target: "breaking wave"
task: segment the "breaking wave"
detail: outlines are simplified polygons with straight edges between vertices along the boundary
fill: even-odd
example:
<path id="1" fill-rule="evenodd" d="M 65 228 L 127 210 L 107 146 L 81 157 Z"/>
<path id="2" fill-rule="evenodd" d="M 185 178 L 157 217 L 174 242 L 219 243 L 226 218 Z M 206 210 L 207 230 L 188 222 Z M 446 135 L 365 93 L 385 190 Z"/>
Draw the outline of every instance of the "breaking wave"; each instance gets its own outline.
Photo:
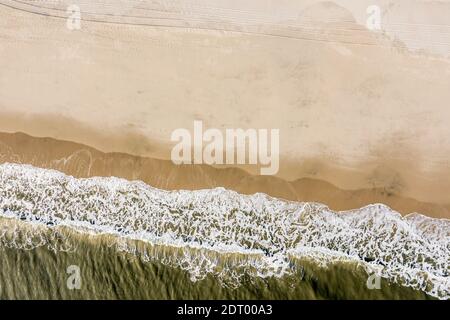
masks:
<path id="1" fill-rule="evenodd" d="M 0 166 L 0 217 L 7 218 L 14 222 L 7 226 L 2 222 L 0 226 L 0 245 L 28 249 L 46 245 L 55 250 L 73 250 L 72 245 L 64 243 L 63 228 L 83 233 L 112 235 L 118 250 L 128 252 L 149 260 L 155 259 L 168 265 L 177 266 L 189 272 L 193 281 L 204 278 L 208 274 L 214 274 L 225 283 L 238 285 L 240 279 L 245 273 L 256 277 L 283 276 L 296 270 L 298 260 L 307 259 L 325 267 L 334 262 L 347 262 L 361 264 L 366 270 L 398 284 L 420 290 L 440 299 L 450 299 L 449 265 L 450 251 L 450 220 L 434 219 L 415 213 L 404 217 L 383 204 L 376 204 L 352 211 L 334 212 L 323 204 L 295 202 L 273 198 L 264 194 L 244 195 L 221 188 L 193 191 L 167 191 L 156 189 L 142 182 L 113 178 L 100 178 L 78 179 L 53 170 L 39 169 L 28 165 L 4 164 Z M 132 243 L 135 239 L 150 245 L 144 249 Z M 16 223 L 24 223 L 29 227 L 19 231 Z"/>

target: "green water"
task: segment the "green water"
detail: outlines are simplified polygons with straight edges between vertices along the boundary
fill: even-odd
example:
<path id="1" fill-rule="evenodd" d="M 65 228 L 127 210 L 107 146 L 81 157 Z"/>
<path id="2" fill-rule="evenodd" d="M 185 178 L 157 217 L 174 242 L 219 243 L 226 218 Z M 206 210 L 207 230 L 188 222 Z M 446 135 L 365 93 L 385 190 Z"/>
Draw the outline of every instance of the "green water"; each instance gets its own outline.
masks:
<path id="1" fill-rule="evenodd" d="M 424 293 L 381 280 L 381 289 L 369 290 L 366 286 L 367 274 L 361 267 L 347 263 L 335 264 L 327 268 L 322 268 L 311 262 L 299 262 L 299 267 L 296 273 L 280 278 L 261 278 L 245 276 L 238 288 L 227 287 L 211 275 L 200 281 L 191 282 L 189 273 L 179 268 L 167 266 L 157 262 L 147 262 L 131 254 L 118 251 L 105 236 L 86 236 L 67 233 L 66 238 L 77 245 L 76 249 L 69 252 L 56 251 L 43 246 L 29 250 L 9 248 L 3 244 L 0 248 L 0 299 L 7 299 L 432 299 Z M 77 265 L 80 271 L 81 289 L 68 289 L 67 282 L 69 276 L 66 269 L 71 265 Z"/>

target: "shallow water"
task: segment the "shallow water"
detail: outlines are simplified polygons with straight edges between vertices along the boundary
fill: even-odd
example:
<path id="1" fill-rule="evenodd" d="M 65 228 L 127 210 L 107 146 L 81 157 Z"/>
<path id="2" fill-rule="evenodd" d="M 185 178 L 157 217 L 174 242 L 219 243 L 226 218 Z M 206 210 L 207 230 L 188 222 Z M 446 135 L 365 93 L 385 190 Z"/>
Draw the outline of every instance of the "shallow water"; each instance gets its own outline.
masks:
<path id="1" fill-rule="evenodd" d="M 422 292 L 390 283 L 386 279 L 381 279 L 381 289 L 369 290 L 366 286 L 367 274 L 363 268 L 351 263 L 337 263 L 325 268 L 319 267 L 313 262 L 307 261 L 299 262 L 297 272 L 279 278 L 275 277 L 261 278 L 245 275 L 238 287 L 223 285 L 214 275 L 207 275 L 204 279 L 193 282 L 189 273 L 178 267 L 171 267 L 155 261 L 149 262 L 130 254 L 117 251 L 108 236 L 84 236 L 68 231 L 61 231 L 56 239 L 64 239 L 64 246 L 69 247 L 76 243 L 76 249 L 71 248 L 68 252 L 54 250 L 44 246 L 29 250 L 5 247 L 4 243 L 0 251 L 0 299 L 7 299 L 433 299 Z M 77 265 L 80 269 L 81 289 L 69 289 L 67 282 L 72 274 L 66 270 L 72 265 Z"/>

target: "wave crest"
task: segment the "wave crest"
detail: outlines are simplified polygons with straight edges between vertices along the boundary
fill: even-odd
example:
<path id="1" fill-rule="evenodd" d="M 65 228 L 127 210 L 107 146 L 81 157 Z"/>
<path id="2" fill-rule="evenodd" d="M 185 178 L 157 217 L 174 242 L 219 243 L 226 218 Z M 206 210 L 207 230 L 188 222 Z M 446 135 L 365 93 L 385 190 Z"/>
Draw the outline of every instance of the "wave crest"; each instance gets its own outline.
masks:
<path id="1" fill-rule="evenodd" d="M 221 277 L 227 270 L 238 279 L 240 270 L 258 277 L 282 276 L 293 271 L 295 258 L 312 258 L 325 264 L 342 259 L 359 263 L 365 266 L 369 272 L 376 272 L 381 276 L 397 283 L 418 289 L 441 299 L 448 299 L 450 295 L 449 271 L 450 243 L 450 220 L 432 219 L 416 213 L 405 217 L 383 205 L 377 204 L 351 211 L 335 212 L 322 204 L 287 201 L 270 197 L 264 194 L 244 195 L 221 188 L 193 191 L 166 191 L 153 188 L 141 182 L 112 178 L 77 179 L 54 170 L 39 169 L 28 165 L 2 164 L 0 168 L 0 216 L 17 219 L 49 228 L 66 227 L 82 232 L 115 234 L 120 239 L 142 240 L 154 245 L 165 246 L 180 249 L 183 253 L 170 259 L 170 263 L 181 267 L 190 272 L 194 281 L 200 279 L 207 273 L 213 273 Z M 136 253 L 136 249 L 123 242 L 120 250 Z M 147 258 L 164 259 L 156 254 L 145 254 Z M 233 257 L 221 259 L 227 255 Z"/>

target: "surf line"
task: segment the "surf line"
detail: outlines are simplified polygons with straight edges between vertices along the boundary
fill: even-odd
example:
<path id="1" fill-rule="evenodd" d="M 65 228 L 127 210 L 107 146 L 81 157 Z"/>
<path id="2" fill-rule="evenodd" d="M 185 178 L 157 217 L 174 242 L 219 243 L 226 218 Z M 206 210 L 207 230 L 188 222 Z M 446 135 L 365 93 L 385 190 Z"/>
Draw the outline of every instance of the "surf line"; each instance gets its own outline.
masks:
<path id="1" fill-rule="evenodd" d="M 171 160 L 175 165 L 188 164 L 229 165 L 240 164 L 260 165 L 260 175 L 273 175 L 277 173 L 279 169 L 279 129 L 259 129 L 225 129 L 225 133 L 217 128 L 210 128 L 204 131 L 202 121 L 195 120 L 193 126 L 193 135 L 187 128 L 179 128 L 174 130 L 171 135 L 171 142 L 179 142 L 172 148 L 171 155 Z"/>

